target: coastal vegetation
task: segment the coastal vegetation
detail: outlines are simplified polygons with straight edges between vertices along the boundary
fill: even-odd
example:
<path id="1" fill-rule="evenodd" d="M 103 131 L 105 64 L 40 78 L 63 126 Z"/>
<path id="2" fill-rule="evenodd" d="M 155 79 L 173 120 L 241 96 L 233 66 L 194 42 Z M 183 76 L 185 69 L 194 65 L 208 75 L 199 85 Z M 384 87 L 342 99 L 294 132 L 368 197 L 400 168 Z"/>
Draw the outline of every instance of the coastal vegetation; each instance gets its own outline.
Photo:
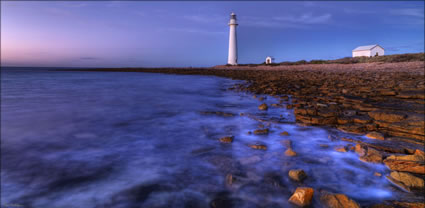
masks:
<path id="1" fill-rule="evenodd" d="M 315 59 L 308 61 L 304 60 L 296 61 L 290 62 L 292 61 L 286 61 L 278 63 L 266 64 L 272 66 L 291 65 L 295 65 L 318 64 L 345 64 L 368 63 L 377 63 L 375 62 L 388 63 L 406 62 L 417 61 L 424 61 L 425 55 L 424 53 L 408 53 L 406 54 L 397 54 L 380 56 L 368 57 L 347 57 L 338 59 L 330 60 Z M 255 66 L 266 65 L 265 62 L 261 64 L 239 64 L 239 66 Z"/>

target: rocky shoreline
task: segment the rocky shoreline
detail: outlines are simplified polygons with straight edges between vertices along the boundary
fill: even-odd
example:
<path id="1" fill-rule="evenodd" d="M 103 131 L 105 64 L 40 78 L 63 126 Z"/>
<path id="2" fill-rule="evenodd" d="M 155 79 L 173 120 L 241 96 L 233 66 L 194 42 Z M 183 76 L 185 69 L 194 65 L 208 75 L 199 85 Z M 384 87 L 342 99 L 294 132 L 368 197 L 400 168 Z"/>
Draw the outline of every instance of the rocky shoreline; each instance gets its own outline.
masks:
<path id="1" fill-rule="evenodd" d="M 425 134 L 424 112 L 425 96 L 424 62 L 403 62 L 397 63 L 337 64 L 300 65 L 296 66 L 219 66 L 212 68 L 158 68 L 154 69 L 140 68 L 106 69 L 91 69 L 87 71 L 118 71 L 202 75 L 211 75 L 247 81 L 230 89 L 256 94 L 258 99 L 263 99 L 263 95 L 275 96 L 280 102 L 268 106 L 264 103 L 258 108 L 265 111 L 269 108 L 282 108 L 293 109 L 297 123 L 304 125 L 328 126 L 356 136 L 350 137 L 341 137 L 330 135 L 330 140 L 343 140 L 352 144 L 340 147 L 336 151 L 342 152 L 353 151 L 357 153 L 361 161 L 368 163 L 381 163 L 387 166 L 392 172 L 385 178 L 399 188 L 414 195 L 424 194 L 425 162 L 424 148 Z M 340 194 L 320 193 L 322 204 L 327 207 L 360 207 L 358 203 Z M 308 206 L 315 191 L 308 187 L 299 187 L 288 201 L 299 206 Z M 424 201 L 411 201 L 407 200 L 400 202 L 393 201 L 383 204 L 379 204 L 372 207 L 425 207 Z M 291 179 L 301 180 L 305 175 L 302 170 L 294 170 L 288 174 Z M 289 144 L 285 143 L 287 149 L 286 156 L 296 156 Z M 222 138 L 219 142 L 232 143 L 235 138 L 231 136 Z M 230 185 L 236 178 L 229 174 L 226 179 Z M 266 149 L 257 143 L 250 148 L 256 149 Z M 368 138 L 367 142 L 357 137 L 364 136 Z M 263 134 L 267 132 L 254 132 L 254 134 Z"/>

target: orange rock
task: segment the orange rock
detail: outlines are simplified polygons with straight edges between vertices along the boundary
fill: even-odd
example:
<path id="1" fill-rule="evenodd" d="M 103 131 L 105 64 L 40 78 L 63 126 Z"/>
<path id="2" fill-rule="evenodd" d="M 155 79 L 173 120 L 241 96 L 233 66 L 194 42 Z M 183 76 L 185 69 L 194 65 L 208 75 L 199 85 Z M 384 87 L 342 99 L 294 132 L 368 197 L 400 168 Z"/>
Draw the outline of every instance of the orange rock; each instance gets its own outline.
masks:
<path id="1" fill-rule="evenodd" d="M 344 146 L 337 146 L 336 148 L 335 146 L 335 150 L 339 152 L 347 152 L 347 148 Z"/>
<path id="2" fill-rule="evenodd" d="M 248 146 L 254 149 L 265 150 L 267 150 L 267 146 L 266 145 L 258 144 L 253 144 L 251 145 Z"/>
<path id="3" fill-rule="evenodd" d="M 254 134 L 259 135 L 265 135 L 269 133 L 269 129 L 267 128 L 265 129 L 258 129 L 253 132 Z"/>
<path id="4" fill-rule="evenodd" d="M 421 178 L 416 177 L 408 173 L 394 171 L 390 173 L 390 176 L 387 176 L 387 179 L 404 190 L 409 191 L 410 191 L 413 189 L 423 189 L 424 187 L 424 180 Z"/>
<path id="5" fill-rule="evenodd" d="M 361 156 L 359 159 L 364 162 L 378 163 L 382 163 L 383 156 L 382 155 L 379 151 L 373 148 L 369 147 L 368 146 L 366 155 Z"/>
<path id="6" fill-rule="evenodd" d="M 376 110 L 378 111 L 373 111 L 368 113 L 369 116 L 376 120 L 379 120 L 389 122 L 398 122 L 403 120 L 407 117 L 405 114 L 397 112 L 388 111 Z"/>
<path id="7" fill-rule="evenodd" d="M 262 104 L 257 108 L 260 110 L 268 110 L 268 108 L 267 104 L 264 103 Z"/>
<path id="8" fill-rule="evenodd" d="M 287 156 L 288 156 L 292 157 L 297 155 L 297 153 L 296 152 L 291 149 L 293 148 L 288 148 L 285 152 L 284 154 Z"/>
<path id="9" fill-rule="evenodd" d="M 409 172 L 412 173 L 425 174 L 425 172 L 424 157 L 416 154 L 417 155 L 401 155 L 403 156 L 397 155 L 392 155 L 388 157 L 383 161 L 384 163 L 389 169 L 397 171 Z"/>
<path id="10" fill-rule="evenodd" d="M 227 137 L 223 137 L 219 139 L 220 142 L 225 143 L 232 143 L 234 138 L 233 136 L 225 136 Z"/>
<path id="11" fill-rule="evenodd" d="M 343 194 L 328 194 L 324 193 L 320 198 L 321 201 L 324 206 L 324 207 L 331 208 L 360 208 L 359 204 L 354 201 Z"/>
<path id="12" fill-rule="evenodd" d="M 305 187 L 298 187 L 295 191 L 293 195 L 290 197 L 289 202 L 290 202 L 301 207 L 304 207 L 310 205 L 314 194 L 314 192 L 313 188 Z"/>
<path id="13" fill-rule="evenodd" d="M 366 134 L 366 137 L 373 139 L 384 140 L 384 138 L 383 134 L 382 134 L 378 132 L 368 132 L 370 133 Z"/>

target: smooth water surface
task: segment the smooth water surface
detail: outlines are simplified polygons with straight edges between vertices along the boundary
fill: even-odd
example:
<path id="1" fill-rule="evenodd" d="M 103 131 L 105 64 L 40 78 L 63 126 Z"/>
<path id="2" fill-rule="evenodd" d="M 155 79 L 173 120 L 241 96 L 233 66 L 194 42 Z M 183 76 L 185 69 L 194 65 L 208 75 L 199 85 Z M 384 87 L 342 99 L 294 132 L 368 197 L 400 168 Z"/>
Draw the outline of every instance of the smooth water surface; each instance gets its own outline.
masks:
<path id="1" fill-rule="evenodd" d="M 28 71 L 3 71 L 1 85 L 1 163 L 1 204 L 15 204 L 31 207 L 65 208 L 72 207 L 228 207 L 289 207 L 288 199 L 297 186 L 313 187 L 317 193 L 321 190 L 346 194 L 359 202 L 378 201 L 393 198 L 390 186 L 384 177 L 375 177 L 374 172 L 389 173 L 384 166 L 360 162 L 354 152 L 341 153 L 335 151 L 333 147 L 347 143 L 328 139 L 329 131 L 323 128 L 298 126 L 294 122 L 293 112 L 284 108 L 270 108 L 266 112 L 258 110 L 257 106 L 263 102 L 270 104 L 279 102 L 271 97 L 261 102 L 247 94 L 241 94 L 227 89 L 239 81 L 207 76 L 191 76 L 140 73 Z M 301 183 L 291 181 L 288 177 L 288 170 L 303 168 L 309 177 Z M 280 142 L 285 139 L 290 139 L 298 156 L 288 157 L 283 154 L 286 149 Z M 259 128 L 263 125 L 271 129 L 270 135 L 256 135 L 247 133 Z M 222 144 L 218 140 L 221 136 L 235 135 L 234 143 Z M 258 142 L 267 145 L 267 150 L 254 150 L 247 146 Z M 216 115 L 212 112 L 231 112 L 234 116 Z M 231 173 L 233 179 L 231 185 L 225 181 Z M 279 136 L 282 131 L 288 131 L 290 136 Z M 319 200 L 316 196 L 313 202 L 318 207 Z M 272 122 L 260 122 L 261 118 Z M 320 147 L 326 144 L 328 148 Z"/>

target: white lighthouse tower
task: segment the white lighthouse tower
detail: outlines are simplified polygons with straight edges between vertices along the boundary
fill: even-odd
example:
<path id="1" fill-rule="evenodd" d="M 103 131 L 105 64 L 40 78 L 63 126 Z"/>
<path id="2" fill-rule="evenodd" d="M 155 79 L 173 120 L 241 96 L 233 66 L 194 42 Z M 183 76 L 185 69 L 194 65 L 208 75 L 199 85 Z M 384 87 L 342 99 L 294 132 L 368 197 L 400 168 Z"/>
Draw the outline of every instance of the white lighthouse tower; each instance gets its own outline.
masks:
<path id="1" fill-rule="evenodd" d="M 237 58 L 238 60 L 237 51 L 237 45 L 236 26 L 238 25 L 236 19 L 236 14 L 232 12 L 230 21 L 228 25 L 230 26 L 229 40 L 229 44 L 228 61 L 227 63 L 231 65 L 237 65 Z"/>

